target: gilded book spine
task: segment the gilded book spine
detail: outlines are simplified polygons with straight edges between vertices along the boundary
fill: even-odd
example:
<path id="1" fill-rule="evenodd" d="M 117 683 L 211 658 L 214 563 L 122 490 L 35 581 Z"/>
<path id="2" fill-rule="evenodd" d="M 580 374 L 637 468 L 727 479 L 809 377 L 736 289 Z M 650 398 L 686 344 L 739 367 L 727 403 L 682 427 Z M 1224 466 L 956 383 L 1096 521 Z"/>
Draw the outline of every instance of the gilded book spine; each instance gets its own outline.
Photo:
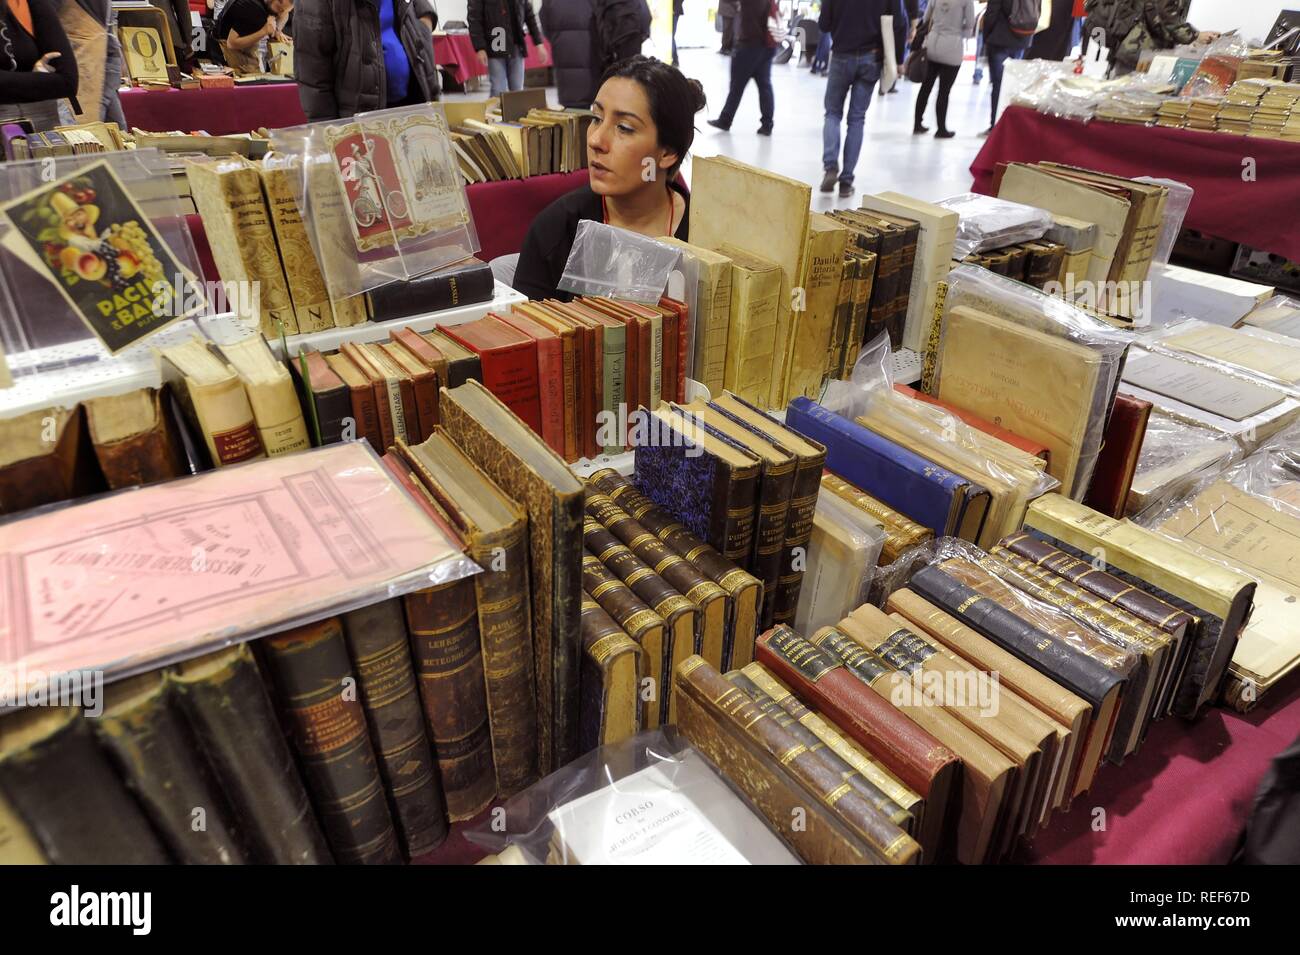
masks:
<path id="1" fill-rule="evenodd" d="M 425 727 L 414 675 L 404 617 L 400 602 L 393 598 L 343 615 L 348 647 L 356 672 L 363 704 L 397 834 L 408 859 L 431 850 L 443 841 L 447 832 L 446 809 Z"/>
<path id="2" fill-rule="evenodd" d="M 399 864 L 401 856 L 362 705 L 355 691 L 356 684 L 342 630 L 337 617 L 268 637 L 264 644 L 286 718 L 324 829 L 337 860 L 346 864 Z"/>
<path id="3" fill-rule="evenodd" d="M 463 579 L 406 595 L 404 600 L 427 729 L 435 750 L 450 819 L 454 822 L 476 816 L 494 799 L 496 788 L 475 591 L 472 577 Z"/>
<path id="4" fill-rule="evenodd" d="M 321 273 L 294 196 L 288 169 L 281 166 L 264 165 L 260 170 L 274 230 L 300 333 L 312 333 L 334 327 L 335 321 L 324 279 Z"/>

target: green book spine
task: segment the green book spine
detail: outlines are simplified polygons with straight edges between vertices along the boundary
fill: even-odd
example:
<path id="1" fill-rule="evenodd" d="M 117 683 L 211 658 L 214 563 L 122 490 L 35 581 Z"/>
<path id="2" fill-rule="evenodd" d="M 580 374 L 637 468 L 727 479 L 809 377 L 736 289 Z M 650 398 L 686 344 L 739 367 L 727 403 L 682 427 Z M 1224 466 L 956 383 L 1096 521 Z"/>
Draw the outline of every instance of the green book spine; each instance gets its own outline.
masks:
<path id="1" fill-rule="evenodd" d="M 603 340 L 604 345 L 603 354 L 604 401 L 602 410 L 607 413 L 607 422 L 617 422 L 620 405 L 625 403 L 625 394 L 626 339 L 627 327 L 620 324 L 616 326 L 605 326 Z M 622 443 L 604 445 L 605 454 L 619 454 L 623 449 Z M 615 428 L 610 433 L 617 436 L 619 429 Z"/>

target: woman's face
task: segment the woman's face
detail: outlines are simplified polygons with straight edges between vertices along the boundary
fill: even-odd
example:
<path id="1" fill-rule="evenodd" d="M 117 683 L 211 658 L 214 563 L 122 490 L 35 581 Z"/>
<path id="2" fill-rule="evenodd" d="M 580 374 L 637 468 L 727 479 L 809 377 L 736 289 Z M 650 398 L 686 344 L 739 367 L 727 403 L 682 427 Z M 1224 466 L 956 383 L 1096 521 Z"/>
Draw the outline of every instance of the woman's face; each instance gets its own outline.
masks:
<path id="1" fill-rule="evenodd" d="M 659 181 L 677 160 L 677 153 L 659 146 L 657 128 L 651 118 L 649 103 L 641 85 L 634 80 L 618 77 L 606 81 L 600 89 L 592 108 L 597 118 L 590 124 L 587 140 L 590 183 L 593 191 L 600 195 L 620 196 L 636 191 L 649 182 Z"/>

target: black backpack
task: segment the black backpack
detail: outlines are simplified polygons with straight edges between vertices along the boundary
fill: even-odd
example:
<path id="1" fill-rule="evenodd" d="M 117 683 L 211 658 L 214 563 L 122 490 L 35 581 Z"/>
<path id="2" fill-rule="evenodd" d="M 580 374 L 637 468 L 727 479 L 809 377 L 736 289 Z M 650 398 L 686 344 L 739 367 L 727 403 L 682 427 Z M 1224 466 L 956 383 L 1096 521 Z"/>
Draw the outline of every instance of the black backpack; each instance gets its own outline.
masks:
<path id="1" fill-rule="evenodd" d="M 1033 36 L 1037 31 L 1041 10 L 1041 0 L 1011 0 L 1007 12 L 1008 25 L 1012 33 L 1021 36 Z"/>
<path id="2" fill-rule="evenodd" d="M 1144 15 L 1144 0 L 1085 0 L 1085 18 L 1084 31 L 1087 36 L 1107 47 L 1112 62 L 1123 40 Z"/>

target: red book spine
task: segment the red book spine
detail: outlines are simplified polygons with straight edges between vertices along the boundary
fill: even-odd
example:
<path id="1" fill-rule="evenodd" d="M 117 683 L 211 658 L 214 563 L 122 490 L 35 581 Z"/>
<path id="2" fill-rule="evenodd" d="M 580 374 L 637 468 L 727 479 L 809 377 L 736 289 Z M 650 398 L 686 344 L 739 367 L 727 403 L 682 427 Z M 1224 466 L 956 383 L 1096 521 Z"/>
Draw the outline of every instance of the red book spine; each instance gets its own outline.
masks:
<path id="1" fill-rule="evenodd" d="M 425 440 L 433 434 L 433 430 L 438 422 L 438 393 L 439 383 L 436 371 L 413 378 L 415 396 L 420 433 L 420 441 Z"/>
<path id="2" fill-rule="evenodd" d="M 564 439 L 564 373 L 562 340 L 556 335 L 535 335 L 529 330 L 516 323 L 517 315 L 499 315 L 501 319 L 535 340 L 537 349 L 537 365 L 541 422 L 541 434 L 545 443 L 563 458 L 565 454 Z"/>
<path id="3" fill-rule="evenodd" d="M 652 367 L 655 356 L 654 352 L 653 329 L 648 319 L 636 319 L 635 324 L 637 334 L 640 363 L 636 370 L 638 378 L 638 400 L 648 408 L 654 399 L 651 389 L 652 375 Z"/>
<path id="4" fill-rule="evenodd" d="M 690 321 L 689 305 L 678 302 L 674 304 L 679 309 L 678 338 L 678 371 L 676 401 L 683 404 L 686 400 L 686 372 L 689 341 Z"/>
<path id="5" fill-rule="evenodd" d="M 603 451 L 603 445 L 599 440 L 599 428 L 598 417 L 605 407 L 604 383 L 604 327 L 598 324 L 592 324 L 591 329 L 593 343 L 594 365 L 593 414 L 592 434 L 593 446 L 592 454 L 588 457 L 594 458 Z"/>
<path id="6" fill-rule="evenodd" d="M 489 348 L 478 352 L 481 361 L 484 385 L 522 420 L 538 434 L 542 435 L 542 421 L 538 374 L 537 342 L 529 341 Z"/>
<path id="7" fill-rule="evenodd" d="M 679 319 L 675 311 L 667 309 L 668 314 L 664 315 L 662 319 L 662 392 L 664 400 L 675 401 L 680 377 L 678 338 Z"/>

